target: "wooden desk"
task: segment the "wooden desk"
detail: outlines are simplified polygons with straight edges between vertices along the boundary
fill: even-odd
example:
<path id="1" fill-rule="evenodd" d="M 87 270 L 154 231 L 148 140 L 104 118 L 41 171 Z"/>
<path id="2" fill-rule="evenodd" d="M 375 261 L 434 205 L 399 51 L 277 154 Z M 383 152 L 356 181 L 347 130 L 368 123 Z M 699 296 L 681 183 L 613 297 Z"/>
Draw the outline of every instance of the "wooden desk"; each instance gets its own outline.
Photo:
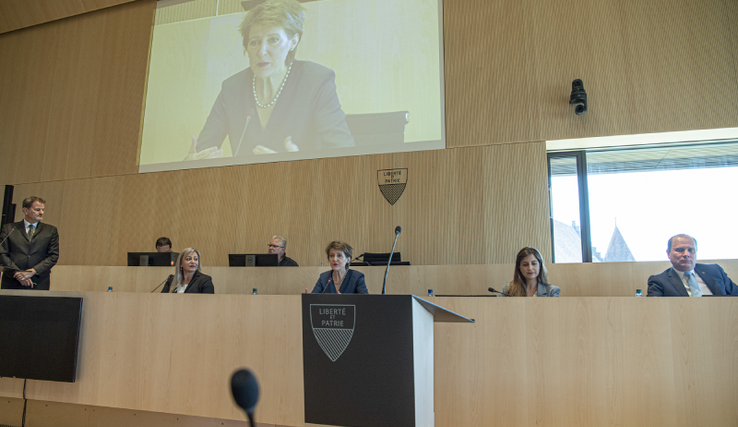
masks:
<path id="1" fill-rule="evenodd" d="M 536 298 L 435 298 L 433 302 L 476 320 L 476 325 L 435 324 L 435 396 L 436 426 L 595 426 L 616 424 L 630 426 L 713 426 L 736 425 L 738 386 L 738 298 Z M 267 425 L 303 426 L 300 296 L 238 295 L 151 295 L 142 293 L 52 292 L 42 294 L 84 297 L 82 332 L 77 383 L 28 382 L 26 394 L 32 400 L 221 419 L 225 422 L 244 419 L 231 400 L 228 379 L 234 370 L 245 365 L 253 369 L 262 385 L 262 398 L 257 411 L 259 421 Z M 23 380 L 2 378 L 0 382 L 0 397 L 21 398 Z M 41 295 L 31 291 L 0 291 L 4 294 Z"/>

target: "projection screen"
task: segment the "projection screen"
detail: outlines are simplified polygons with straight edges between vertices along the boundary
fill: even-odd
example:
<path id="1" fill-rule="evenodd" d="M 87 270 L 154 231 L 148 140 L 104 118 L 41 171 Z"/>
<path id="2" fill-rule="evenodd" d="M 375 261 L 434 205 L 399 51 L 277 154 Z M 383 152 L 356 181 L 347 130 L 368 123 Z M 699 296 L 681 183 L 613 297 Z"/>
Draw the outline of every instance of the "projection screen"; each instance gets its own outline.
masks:
<path id="1" fill-rule="evenodd" d="M 230 13 L 224 13 L 226 0 L 220 0 L 213 10 L 198 11 L 194 19 L 181 11 L 197 2 L 159 1 L 152 39 L 139 156 L 139 173 L 197 168 L 445 148 L 445 115 L 444 106 L 442 5 L 440 0 L 321 0 L 300 3 L 304 9 L 304 32 L 297 42 L 290 71 L 282 81 L 281 91 L 271 108 L 257 107 L 255 93 L 261 83 L 249 68 L 249 55 L 245 46 L 251 39 L 243 37 L 240 28 L 245 16 L 262 1 L 230 1 Z M 191 159 L 209 147 L 215 158 Z M 273 25 L 252 26 L 251 37 L 257 33 L 253 28 L 281 29 Z"/>

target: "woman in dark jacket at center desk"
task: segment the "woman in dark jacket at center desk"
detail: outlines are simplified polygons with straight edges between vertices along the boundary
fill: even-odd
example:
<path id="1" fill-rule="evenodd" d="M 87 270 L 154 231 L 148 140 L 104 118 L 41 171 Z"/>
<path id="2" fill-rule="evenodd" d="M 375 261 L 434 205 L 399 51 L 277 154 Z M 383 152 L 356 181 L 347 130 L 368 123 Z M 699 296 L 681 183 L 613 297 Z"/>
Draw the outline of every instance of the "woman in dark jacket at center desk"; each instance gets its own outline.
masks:
<path id="1" fill-rule="evenodd" d="M 349 270 L 349 266 L 353 255 L 353 250 L 351 246 L 343 242 L 333 241 L 327 246 L 326 251 L 331 270 L 321 274 L 311 293 L 368 294 L 364 274 L 354 270 Z"/>
<path id="2" fill-rule="evenodd" d="M 214 288 L 211 277 L 201 272 L 200 253 L 197 249 L 189 247 L 183 250 L 179 256 L 176 265 L 176 274 L 167 282 L 162 290 L 162 293 L 199 293 L 214 294 Z"/>

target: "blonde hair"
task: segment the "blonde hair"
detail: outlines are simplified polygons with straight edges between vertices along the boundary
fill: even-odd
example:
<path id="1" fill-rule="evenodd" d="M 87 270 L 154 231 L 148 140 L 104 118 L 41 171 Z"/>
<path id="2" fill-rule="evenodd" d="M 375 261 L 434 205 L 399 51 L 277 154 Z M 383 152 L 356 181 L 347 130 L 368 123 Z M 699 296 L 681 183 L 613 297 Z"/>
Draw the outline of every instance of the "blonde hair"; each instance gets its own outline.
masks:
<path id="1" fill-rule="evenodd" d="M 175 266 L 175 277 L 176 287 L 174 282 L 170 286 L 170 293 L 176 293 L 178 288 L 180 287 L 184 279 L 184 274 L 182 270 L 181 262 L 188 254 L 192 253 L 196 253 L 198 258 L 198 262 L 197 271 L 200 271 L 201 267 L 201 256 L 199 250 L 195 248 L 189 247 L 182 250 L 177 259 Z"/>
<path id="2" fill-rule="evenodd" d="M 296 0 L 267 0 L 249 11 L 240 25 L 240 30 L 243 40 L 244 52 L 246 52 L 248 44 L 248 40 L 251 28 L 255 25 L 262 25 L 282 28 L 290 39 L 299 34 L 298 43 L 302 40 L 304 20 L 305 18 L 305 9 Z M 289 51 L 286 58 L 285 65 L 292 62 L 296 53 L 297 45 L 293 50 Z"/>

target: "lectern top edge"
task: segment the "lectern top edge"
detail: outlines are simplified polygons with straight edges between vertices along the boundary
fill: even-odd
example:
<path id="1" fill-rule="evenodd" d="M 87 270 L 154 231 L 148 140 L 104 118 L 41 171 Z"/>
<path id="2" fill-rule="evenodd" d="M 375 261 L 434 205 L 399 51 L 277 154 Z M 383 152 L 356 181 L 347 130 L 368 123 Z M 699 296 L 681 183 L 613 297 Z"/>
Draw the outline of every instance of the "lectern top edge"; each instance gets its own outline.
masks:
<path id="1" fill-rule="evenodd" d="M 441 307 L 415 295 L 411 296 L 434 316 L 434 322 L 466 322 L 475 323 L 475 320 L 460 315 L 445 308 Z"/>

